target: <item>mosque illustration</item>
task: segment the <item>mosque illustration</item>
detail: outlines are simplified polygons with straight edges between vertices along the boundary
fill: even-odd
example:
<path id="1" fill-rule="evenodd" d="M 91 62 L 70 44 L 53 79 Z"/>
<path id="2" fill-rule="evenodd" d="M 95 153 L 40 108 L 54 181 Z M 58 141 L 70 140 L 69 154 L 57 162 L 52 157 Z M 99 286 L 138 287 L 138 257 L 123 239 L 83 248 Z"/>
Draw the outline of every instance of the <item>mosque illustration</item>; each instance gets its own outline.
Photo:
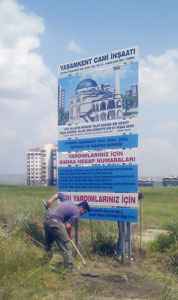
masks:
<path id="1" fill-rule="evenodd" d="M 79 82 L 77 86 L 73 96 L 69 100 L 69 120 L 68 124 L 77 123 L 84 123 L 91 122 L 104 121 L 118 119 L 123 118 L 122 97 L 120 93 L 119 67 L 114 67 L 115 75 L 115 88 L 108 84 L 101 84 L 99 87 L 94 79 L 85 79 Z"/>

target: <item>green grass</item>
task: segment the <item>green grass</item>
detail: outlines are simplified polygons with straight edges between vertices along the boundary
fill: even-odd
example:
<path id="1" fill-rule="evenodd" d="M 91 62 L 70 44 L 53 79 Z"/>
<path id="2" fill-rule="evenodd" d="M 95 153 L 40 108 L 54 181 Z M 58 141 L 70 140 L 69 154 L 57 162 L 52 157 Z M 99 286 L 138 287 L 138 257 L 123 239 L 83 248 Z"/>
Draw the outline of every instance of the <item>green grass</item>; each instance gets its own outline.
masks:
<path id="1" fill-rule="evenodd" d="M 155 188 L 142 188 L 141 192 L 143 192 L 145 197 L 144 196 L 143 203 L 143 226 L 146 227 L 152 226 L 156 226 L 161 229 L 166 229 L 167 225 L 168 224 L 173 223 L 177 220 L 178 208 L 178 187 L 157 187 Z"/>
<path id="2" fill-rule="evenodd" d="M 29 239 L 29 235 L 39 241 L 43 244 L 43 219 L 46 212 L 41 199 L 48 200 L 57 190 L 53 187 L 37 187 L 0 185 L 0 281 L 0 300 L 10 300 L 45 299 L 43 300 L 71 299 L 75 300 L 82 299 L 88 299 L 88 294 L 83 291 L 70 290 L 66 285 L 68 281 L 65 269 L 57 273 L 44 261 L 42 248 Z M 178 227 L 175 224 L 177 219 L 178 205 L 178 187 L 165 188 L 161 187 L 153 188 L 142 188 L 141 192 L 146 196 L 143 200 L 143 227 L 147 228 L 151 226 L 156 226 L 161 229 L 167 229 L 171 228 L 176 236 Z M 93 253 L 92 237 L 96 247 L 96 239 L 100 236 L 99 242 L 101 242 L 101 233 L 103 244 L 108 242 L 112 236 L 112 242 L 117 241 L 118 231 L 117 222 L 92 221 L 92 223 L 88 220 L 79 220 L 79 247 L 82 253 L 89 260 L 98 260 L 98 255 Z M 168 248 L 170 258 L 164 253 L 164 261 L 168 260 L 172 265 L 175 264 L 177 269 L 177 254 L 171 252 L 170 248 Z M 166 240 L 160 240 L 161 246 Z M 136 228 L 139 232 L 139 223 Z M 100 245 L 100 252 L 103 246 Z M 91 236 L 91 228 L 93 232 Z"/>

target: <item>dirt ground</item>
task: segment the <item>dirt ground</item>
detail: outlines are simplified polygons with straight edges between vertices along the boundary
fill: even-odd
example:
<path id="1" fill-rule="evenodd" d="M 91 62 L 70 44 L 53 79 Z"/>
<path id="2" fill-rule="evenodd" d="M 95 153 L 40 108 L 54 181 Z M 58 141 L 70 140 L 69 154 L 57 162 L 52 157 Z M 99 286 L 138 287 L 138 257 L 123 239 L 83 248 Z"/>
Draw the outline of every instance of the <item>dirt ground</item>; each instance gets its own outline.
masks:
<path id="1" fill-rule="evenodd" d="M 138 262 L 134 261 L 128 262 L 127 260 L 123 265 L 118 261 L 111 260 L 106 262 L 98 262 L 93 264 L 86 267 L 86 269 L 82 268 L 76 275 L 72 276 L 72 280 L 70 284 L 71 288 L 80 287 L 80 289 L 84 290 L 87 295 L 89 295 L 87 299 L 94 300 L 129 300 L 133 299 L 136 300 L 163 299 L 161 298 L 163 291 L 163 286 L 155 282 L 151 281 L 145 276 L 144 277 L 143 272 L 140 267 Z"/>
<path id="2" fill-rule="evenodd" d="M 156 227 L 151 227 L 143 231 L 142 236 L 142 241 L 144 242 L 148 242 L 152 241 L 159 235 L 163 234 L 167 234 L 168 232 L 169 231 L 159 229 Z"/>
<path id="3" fill-rule="evenodd" d="M 85 292 L 86 296 L 85 298 L 80 298 L 78 299 L 93 300 L 157 300 L 166 300 L 168 299 L 165 293 L 165 286 L 157 282 L 159 281 L 150 280 L 147 275 L 147 273 L 143 264 L 145 254 L 143 250 L 143 256 L 138 253 L 138 250 L 137 253 L 133 254 L 133 258 L 130 262 L 127 258 L 122 265 L 121 261 L 117 257 L 115 260 L 109 258 L 100 260 L 100 259 L 96 262 L 89 261 L 86 268 L 82 267 L 79 269 L 76 275 L 72 276 L 72 279 L 69 284 L 71 289 L 73 290 L 77 287 Z M 143 243 L 148 242 L 155 239 L 159 234 L 167 232 L 158 229 L 154 227 L 155 228 L 150 228 L 144 231 L 142 238 Z"/>

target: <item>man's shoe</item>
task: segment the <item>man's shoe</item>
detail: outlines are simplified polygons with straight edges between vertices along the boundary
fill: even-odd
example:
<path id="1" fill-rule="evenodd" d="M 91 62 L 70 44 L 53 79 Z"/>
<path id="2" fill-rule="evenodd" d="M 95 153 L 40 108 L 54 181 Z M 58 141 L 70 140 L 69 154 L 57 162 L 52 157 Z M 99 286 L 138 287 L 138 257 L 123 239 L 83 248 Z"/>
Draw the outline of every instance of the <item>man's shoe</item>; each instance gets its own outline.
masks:
<path id="1" fill-rule="evenodd" d="M 43 260 L 47 262 L 51 260 L 52 256 L 52 251 L 45 251 L 44 255 L 43 256 Z"/>
<path id="2" fill-rule="evenodd" d="M 68 267 L 68 271 L 70 274 L 70 275 L 74 276 L 79 275 L 79 274 L 76 269 L 75 269 L 73 264 L 69 264 Z"/>
<path id="3" fill-rule="evenodd" d="M 74 268 L 70 271 L 70 275 L 73 276 L 78 276 L 79 274 L 79 272 L 75 269 Z"/>

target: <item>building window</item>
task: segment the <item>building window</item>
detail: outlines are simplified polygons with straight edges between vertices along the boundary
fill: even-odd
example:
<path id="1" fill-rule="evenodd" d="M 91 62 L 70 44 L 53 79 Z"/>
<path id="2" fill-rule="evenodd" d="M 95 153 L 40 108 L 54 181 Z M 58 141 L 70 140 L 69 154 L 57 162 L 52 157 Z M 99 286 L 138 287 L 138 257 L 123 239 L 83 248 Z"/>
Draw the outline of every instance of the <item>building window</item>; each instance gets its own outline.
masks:
<path id="1" fill-rule="evenodd" d="M 118 110 L 117 113 L 117 118 L 121 118 L 122 116 L 122 110 Z"/>
<path id="2" fill-rule="evenodd" d="M 120 99 L 119 101 L 118 99 L 117 104 L 117 108 L 121 108 L 122 106 Z"/>
<path id="3" fill-rule="evenodd" d="M 108 116 L 107 119 L 110 120 L 116 119 L 115 118 L 115 111 L 113 110 L 108 112 Z"/>
<path id="4" fill-rule="evenodd" d="M 111 109 L 115 108 L 115 104 L 114 100 L 109 100 L 108 103 L 108 107 L 106 108 Z"/>
<path id="5" fill-rule="evenodd" d="M 102 112 L 104 113 L 101 113 L 100 118 L 101 121 L 105 121 L 106 119 L 106 113 Z"/>
<path id="6" fill-rule="evenodd" d="M 103 101 L 100 105 L 100 110 L 106 110 L 106 103 L 104 102 Z"/>
<path id="7" fill-rule="evenodd" d="M 95 117 L 95 121 L 99 121 L 99 116 L 97 114 Z"/>

